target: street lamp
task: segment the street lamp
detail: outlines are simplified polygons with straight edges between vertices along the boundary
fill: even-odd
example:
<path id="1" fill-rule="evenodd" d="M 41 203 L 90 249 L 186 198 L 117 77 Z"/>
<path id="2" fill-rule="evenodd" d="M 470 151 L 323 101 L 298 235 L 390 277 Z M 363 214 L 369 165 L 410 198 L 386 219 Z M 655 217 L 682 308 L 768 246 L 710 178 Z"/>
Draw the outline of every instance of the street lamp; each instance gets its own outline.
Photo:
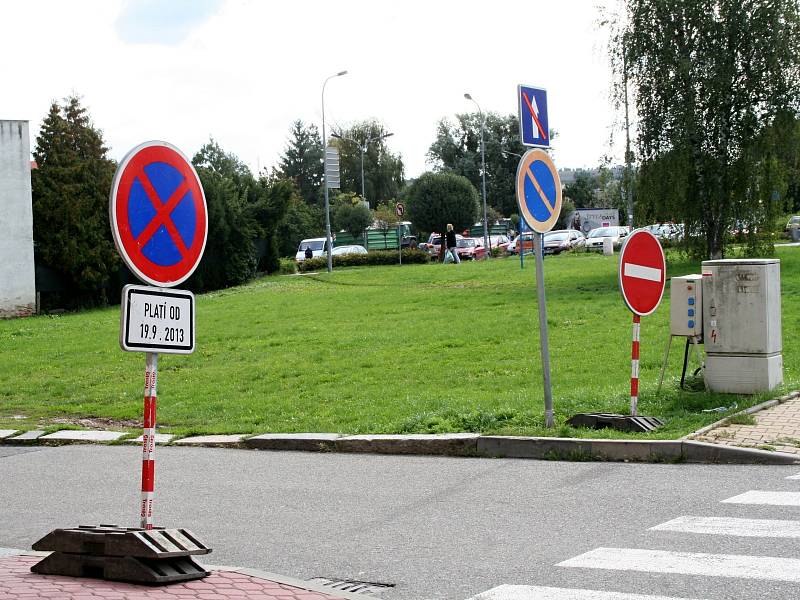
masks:
<path id="1" fill-rule="evenodd" d="M 376 141 L 387 138 L 394 135 L 393 133 L 388 133 L 378 136 L 367 138 L 362 145 L 353 138 L 347 137 L 336 133 L 332 133 L 332 137 L 352 142 L 358 146 L 361 152 L 361 179 L 362 195 L 361 193 L 362 200 L 367 200 L 365 194 L 364 162 L 364 156 L 370 142 Z"/>
<path id="2" fill-rule="evenodd" d="M 344 70 L 337 73 L 326 78 L 323 84 L 321 96 L 322 112 L 322 130 L 323 152 L 323 176 L 324 198 L 326 234 L 327 254 L 327 271 L 332 272 L 332 240 L 330 222 L 330 215 L 329 196 L 327 182 L 327 170 L 326 157 L 327 141 L 325 123 L 325 110 L 324 97 L 326 84 L 330 79 L 341 76 L 346 75 L 348 71 Z"/>
<path id="3" fill-rule="evenodd" d="M 485 120 L 480 105 L 473 99 L 469 93 L 465 93 L 464 98 L 473 102 L 477 106 L 481 120 L 481 149 L 482 171 L 482 183 L 483 211 L 484 215 L 483 219 L 484 233 L 484 246 L 487 252 L 487 257 L 491 256 L 488 239 L 488 227 L 487 223 L 488 219 L 487 210 L 486 185 L 485 178 L 485 153 L 484 134 Z"/>

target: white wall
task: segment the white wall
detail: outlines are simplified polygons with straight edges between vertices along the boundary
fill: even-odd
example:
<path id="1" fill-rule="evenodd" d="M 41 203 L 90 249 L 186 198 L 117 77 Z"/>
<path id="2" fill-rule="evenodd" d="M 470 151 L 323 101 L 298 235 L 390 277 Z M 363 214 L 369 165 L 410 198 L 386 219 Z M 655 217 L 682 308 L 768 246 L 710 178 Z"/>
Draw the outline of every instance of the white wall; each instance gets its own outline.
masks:
<path id="1" fill-rule="evenodd" d="M 8 317 L 29 315 L 35 313 L 35 281 L 32 220 L 32 199 L 31 192 L 29 127 L 27 121 L 0 120 L 0 317 Z"/>

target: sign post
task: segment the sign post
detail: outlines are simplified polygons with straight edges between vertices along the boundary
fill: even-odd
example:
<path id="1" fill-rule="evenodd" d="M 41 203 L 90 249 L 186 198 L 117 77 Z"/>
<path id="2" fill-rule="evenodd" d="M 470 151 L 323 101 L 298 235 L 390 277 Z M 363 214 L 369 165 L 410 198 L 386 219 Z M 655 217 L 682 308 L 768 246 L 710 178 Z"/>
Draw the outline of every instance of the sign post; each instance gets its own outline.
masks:
<path id="1" fill-rule="evenodd" d="M 114 242 L 124 262 L 138 278 L 154 287 L 129 285 L 123 289 L 120 331 L 120 344 L 123 350 L 145 352 L 145 370 L 140 523 L 143 529 L 152 530 L 155 474 L 155 445 L 158 353 L 190 354 L 194 351 L 195 325 L 194 297 L 192 292 L 168 289 L 188 279 L 200 262 L 206 244 L 208 224 L 206 202 L 200 181 L 188 158 L 172 145 L 161 141 L 151 141 L 139 145 L 125 156 L 115 173 L 109 201 L 109 214 Z"/>
<path id="2" fill-rule="evenodd" d="M 545 413 L 545 423 L 548 428 L 555 425 L 552 399 L 548 330 L 544 284 L 542 240 L 542 234 L 551 230 L 557 221 L 561 210 L 562 198 L 560 180 L 556 167 L 547 153 L 540 149 L 533 149 L 526 152 L 521 159 L 518 167 L 516 179 L 516 193 L 521 218 L 534 232 L 534 245 L 536 269 L 536 283 L 538 299 L 540 346 L 542 361 Z M 520 253 L 524 252 L 524 248 L 520 244 Z"/>
<path id="3" fill-rule="evenodd" d="M 399 264 L 402 265 L 402 236 L 401 232 L 402 228 L 402 225 L 400 221 L 398 221 L 398 242 L 399 260 Z M 395 212 L 398 219 L 402 218 L 404 214 L 404 204 L 397 202 L 395 208 Z"/>
<path id="4" fill-rule="evenodd" d="M 647 230 L 641 229 L 634 231 L 625 241 L 620 251 L 619 268 L 619 284 L 624 301 L 633 314 L 632 349 L 632 362 L 630 392 L 630 416 L 637 416 L 638 404 L 640 333 L 640 318 L 654 312 L 660 303 L 664 290 L 666 279 L 666 268 L 664 252 L 657 238 Z"/>

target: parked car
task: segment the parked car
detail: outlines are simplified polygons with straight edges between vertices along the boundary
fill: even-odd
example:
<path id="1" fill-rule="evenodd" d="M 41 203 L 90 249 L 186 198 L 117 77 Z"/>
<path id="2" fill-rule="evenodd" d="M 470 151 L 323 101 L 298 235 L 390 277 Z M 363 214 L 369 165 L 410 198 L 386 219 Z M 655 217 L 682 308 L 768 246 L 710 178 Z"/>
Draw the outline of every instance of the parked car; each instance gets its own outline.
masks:
<path id="1" fill-rule="evenodd" d="M 644 227 L 647 230 L 660 240 L 680 240 L 683 236 L 683 225 L 672 223 L 658 223 Z"/>
<path id="2" fill-rule="evenodd" d="M 475 238 L 470 238 L 465 238 L 457 239 L 457 245 L 456 250 L 461 260 L 478 260 L 486 258 L 486 248 Z"/>
<path id="3" fill-rule="evenodd" d="M 295 258 L 296 262 L 301 262 L 305 260 L 306 256 L 306 249 L 310 247 L 313 257 L 325 256 L 326 237 L 322 237 L 320 238 L 311 238 L 302 240 L 299 245 Z"/>
<path id="4" fill-rule="evenodd" d="M 613 226 L 609 227 L 603 227 L 597 228 L 591 231 L 586 239 L 585 245 L 586 251 L 602 251 L 603 247 L 603 240 L 606 238 L 611 238 L 615 250 L 619 249 L 629 233 L 628 226 Z"/>
<path id="5" fill-rule="evenodd" d="M 348 255 L 357 254 L 367 254 L 368 252 L 366 248 L 360 245 L 342 245 L 344 246 L 334 247 L 332 254 L 334 256 Z"/>
<path id="6" fill-rule="evenodd" d="M 510 240 L 508 236 L 500 234 L 489 235 L 489 244 L 492 249 L 498 248 L 504 251 L 510 242 Z M 482 237 L 480 240 L 481 244 L 483 243 Z"/>
<path id="7" fill-rule="evenodd" d="M 544 235 L 543 246 L 544 254 L 560 254 L 561 252 L 585 247 L 586 239 L 582 232 L 575 230 L 557 230 L 549 232 Z"/>

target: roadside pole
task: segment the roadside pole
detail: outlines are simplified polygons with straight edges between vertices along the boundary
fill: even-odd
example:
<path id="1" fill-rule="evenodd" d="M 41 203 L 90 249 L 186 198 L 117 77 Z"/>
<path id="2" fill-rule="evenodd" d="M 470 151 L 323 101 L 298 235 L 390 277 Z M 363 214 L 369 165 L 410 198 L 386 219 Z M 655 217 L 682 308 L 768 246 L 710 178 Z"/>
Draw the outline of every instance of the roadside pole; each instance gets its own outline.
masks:
<path id="1" fill-rule="evenodd" d="M 543 383 L 544 389 L 545 423 L 546 427 L 550 428 L 554 427 L 554 417 L 552 397 L 549 346 L 549 333 L 547 319 L 544 282 L 542 242 L 542 233 L 534 232 L 536 275 L 536 285 L 537 289 L 540 336 L 540 346 L 542 361 Z"/>
<path id="2" fill-rule="evenodd" d="M 143 451 L 142 464 L 142 472 L 140 525 L 142 529 L 153 530 L 153 508 L 154 496 L 155 462 L 154 451 L 155 445 L 157 390 L 157 376 L 158 354 L 147 352 L 145 356 L 146 362 L 145 374 L 144 397 L 143 437 L 142 444 Z"/>

